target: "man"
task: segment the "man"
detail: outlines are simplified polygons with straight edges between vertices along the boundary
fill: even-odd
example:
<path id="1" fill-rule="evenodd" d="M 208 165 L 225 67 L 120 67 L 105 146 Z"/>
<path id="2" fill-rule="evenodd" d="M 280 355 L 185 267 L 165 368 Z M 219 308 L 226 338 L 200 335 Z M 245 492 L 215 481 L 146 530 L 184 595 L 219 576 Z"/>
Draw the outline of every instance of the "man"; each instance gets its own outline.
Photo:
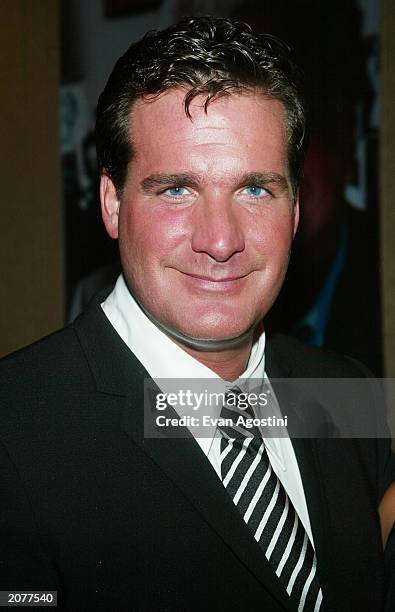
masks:
<path id="1" fill-rule="evenodd" d="M 72 326 L 5 360 L 2 366 L 2 518 L 1 589 L 58 590 L 60 606 L 67 610 L 171 610 L 236 609 L 255 606 L 275 612 L 287 610 L 381 610 L 384 575 L 377 505 L 392 476 L 390 449 L 386 441 L 269 438 L 258 428 L 252 437 L 237 438 L 215 426 L 209 437 L 190 435 L 176 439 L 144 437 L 144 378 L 223 379 L 234 391 L 244 380 L 289 377 L 363 377 L 365 372 L 354 363 L 283 338 L 266 342 L 262 319 L 275 300 L 285 276 L 292 240 L 298 224 L 298 184 L 303 152 L 304 116 L 296 71 L 284 46 L 271 37 L 254 36 L 246 26 L 221 19 L 199 18 L 147 36 L 119 59 L 98 103 L 97 148 L 102 171 L 101 188 L 102 217 L 109 235 L 119 240 L 123 272 L 112 292 L 99 296 Z M 307 405 L 279 393 L 282 414 L 294 405 L 293 413 L 304 422 Z"/>

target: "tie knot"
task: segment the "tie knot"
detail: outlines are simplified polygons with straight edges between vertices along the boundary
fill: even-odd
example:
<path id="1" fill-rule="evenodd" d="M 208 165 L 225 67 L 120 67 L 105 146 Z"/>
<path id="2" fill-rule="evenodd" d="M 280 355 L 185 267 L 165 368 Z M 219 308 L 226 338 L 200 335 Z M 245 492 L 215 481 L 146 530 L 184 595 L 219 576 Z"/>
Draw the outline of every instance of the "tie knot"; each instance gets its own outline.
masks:
<path id="1" fill-rule="evenodd" d="M 239 386 L 234 386 L 226 391 L 224 398 L 225 402 L 223 408 L 231 410 L 240 414 L 249 413 L 252 417 L 254 414 L 251 405 L 249 404 L 248 397 L 249 396 L 248 392 L 244 392 Z"/>
<path id="2" fill-rule="evenodd" d="M 221 411 L 221 418 L 225 420 L 220 429 L 222 434 L 225 438 L 238 438 L 255 437 L 262 438 L 259 429 L 255 423 L 254 425 L 255 416 L 253 408 L 248 401 L 248 393 L 242 391 L 239 386 L 234 386 L 225 393 L 224 400 L 224 404 Z"/>

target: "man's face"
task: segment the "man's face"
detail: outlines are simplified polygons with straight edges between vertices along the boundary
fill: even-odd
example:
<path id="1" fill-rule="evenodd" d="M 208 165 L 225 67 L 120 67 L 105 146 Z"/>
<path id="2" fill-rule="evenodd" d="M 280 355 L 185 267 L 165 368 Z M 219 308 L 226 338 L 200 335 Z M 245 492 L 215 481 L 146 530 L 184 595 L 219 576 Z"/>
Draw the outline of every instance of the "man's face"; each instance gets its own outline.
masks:
<path id="1" fill-rule="evenodd" d="M 151 102 L 139 100 L 133 108 L 130 130 L 135 155 L 129 165 L 122 198 L 118 200 L 112 180 L 103 175 L 101 187 L 103 218 L 109 234 L 115 238 L 119 235 L 120 252 L 125 279 L 134 296 L 154 317 L 167 327 L 190 337 L 221 340 L 240 336 L 265 315 L 279 292 L 286 271 L 292 239 L 297 226 L 298 208 L 291 199 L 283 108 L 280 102 L 257 95 L 232 95 L 213 100 L 204 113 L 202 96 L 194 99 L 190 108 L 192 121 L 186 116 L 183 104 L 185 91 L 173 89 Z"/>

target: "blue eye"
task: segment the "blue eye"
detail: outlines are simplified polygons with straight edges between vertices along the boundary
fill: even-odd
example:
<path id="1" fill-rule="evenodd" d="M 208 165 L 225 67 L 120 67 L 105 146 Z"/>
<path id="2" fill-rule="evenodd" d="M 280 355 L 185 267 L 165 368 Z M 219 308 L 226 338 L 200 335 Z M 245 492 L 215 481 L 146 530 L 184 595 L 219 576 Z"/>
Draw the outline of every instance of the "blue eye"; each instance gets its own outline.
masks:
<path id="1" fill-rule="evenodd" d="M 166 191 L 164 192 L 173 197 L 177 197 L 186 195 L 187 191 L 185 187 L 179 186 L 175 186 L 164 190 Z"/>
<path id="2" fill-rule="evenodd" d="M 255 185 L 251 185 L 246 187 L 244 191 L 246 192 L 248 196 L 257 197 L 261 197 L 265 195 L 267 195 L 268 192 L 262 187 Z"/>

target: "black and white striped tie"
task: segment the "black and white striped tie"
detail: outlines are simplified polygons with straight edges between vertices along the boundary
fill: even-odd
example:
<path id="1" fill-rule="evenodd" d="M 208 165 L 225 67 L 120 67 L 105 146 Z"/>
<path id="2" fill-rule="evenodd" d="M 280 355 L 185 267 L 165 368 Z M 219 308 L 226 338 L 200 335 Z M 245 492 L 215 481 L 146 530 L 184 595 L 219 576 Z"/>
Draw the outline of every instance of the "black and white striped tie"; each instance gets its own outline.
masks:
<path id="1" fill-rule="evenodd" d="M 316 557 L 313 547 L 289 497 L 271 466 L 262 437 L 240 437 L 240 430 L 234 429 L 234 438 L 228 437 L 232 430 L 228 426 L 221 440 L 221 476 L 224 485 L 274 570 L 287 593 L 295 602 L 295 609 L 299 612 L 317 612 L 321 609 L 322 595 L 316 572 Z M 233 418 L 242 412 L 248 417 L 254 417 L 251 406 L 240 412 L 232 406 Z M 229 409 L 225 405 L 220 416 L 229 417 Z"/>

